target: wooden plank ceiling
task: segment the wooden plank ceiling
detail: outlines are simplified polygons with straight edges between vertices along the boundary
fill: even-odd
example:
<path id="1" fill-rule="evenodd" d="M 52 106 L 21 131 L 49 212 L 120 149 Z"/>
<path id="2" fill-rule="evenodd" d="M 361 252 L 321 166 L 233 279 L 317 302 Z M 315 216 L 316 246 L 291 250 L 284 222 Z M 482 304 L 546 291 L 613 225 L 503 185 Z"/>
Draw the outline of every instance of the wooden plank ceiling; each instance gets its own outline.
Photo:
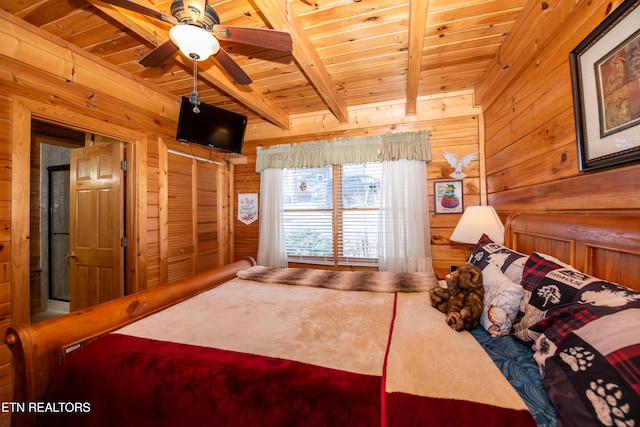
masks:
<path id="1" fill-rule="evenodd" d="M 473 89 L 480 80 L 521 11 L 525 0 L 288 0 L 208 0 L 224 25 L 270 28 L 289 31 L 293 39 L 293 52 L 289 53 L 222 41 L 221 45 L 254 81 L 249 85 L 237 85 L 222 69 L 214 59 L 199 62 L 198 90 L 201 101 L 247 115 L 250 123 L 265 119 L 282 128 L 288 128 L 290 115 L 322 113 L 328 110 L 342 123 L 348 119 L 347 107 L 407 100 L 406 114 L 414 114 L 416 98 L 432 94 Z M 95 0 L 0 0 L 0 7 L 22 19 L 119 67 L 178 97 L 189 96 L 193 88 L 193 62 L 179 53 L 160 68 L 145 68 L 137 62 L 154 47 L 168 39 L 169 24 Z M 136 0 L 141 4 L 170 14 L 171 0 Z"/>

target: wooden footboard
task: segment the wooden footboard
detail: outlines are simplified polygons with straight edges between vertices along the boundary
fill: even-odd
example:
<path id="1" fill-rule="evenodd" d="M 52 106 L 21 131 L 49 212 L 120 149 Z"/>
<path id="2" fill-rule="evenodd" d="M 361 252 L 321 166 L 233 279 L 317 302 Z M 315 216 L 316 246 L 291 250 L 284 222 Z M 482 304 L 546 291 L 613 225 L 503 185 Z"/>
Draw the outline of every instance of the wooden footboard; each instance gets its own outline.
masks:
<path id="1" fill-rule="evenodd" d="M 117 299 L 44 322 L 32 325 L 23 325 L 9 328 L 5 340 L 14 355 L 15 377 L 14 401 L 19 402 L 34 402 L 42 399 L 51 378 L 68 353 L 94 339 L 139 319 L 154 313 L 209 289 L 213 288 L 235 277 L 237 271 L 253 266 L 256 262 L 251 258 L 247 258 L 223 267 L 198 274 L 181 280 Z M 21 417 L 14 416 L 12 425 L 30 425 L 29 414 L 21 414 Z"/>

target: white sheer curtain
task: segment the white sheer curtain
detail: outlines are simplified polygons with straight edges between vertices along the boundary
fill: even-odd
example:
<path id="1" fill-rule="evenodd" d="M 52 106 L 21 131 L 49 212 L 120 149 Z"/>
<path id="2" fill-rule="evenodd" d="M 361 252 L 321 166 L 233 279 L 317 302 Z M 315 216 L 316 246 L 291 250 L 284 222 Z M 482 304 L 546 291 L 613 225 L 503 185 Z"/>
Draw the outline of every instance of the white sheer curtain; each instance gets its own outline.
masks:
<path id="1" fill-rule="evenodd" d="M 266 169 L 261 172 L 260 194 L 259 235 L 257 258 L 257 264 L 272 267 L 288 267 L 286 250 L 283 217 L 283 169 Z"/>
<path id="2" fill-rule="evenodd" d="M 381 222 L 379 240 L 379 270 L 397 272 L 433 272 L 430 245 L 429 216 L 427 194 L 426 162 L 432 161 L 429 141 L 430 131 L 414 132 L 403 132 L 366 137 L 354 137 L 294 144 L 286 144 L 257 149 L 256 172 L 261 173 L 260 222 L 258 253 L 258 263 L 265 266 L 282 267 L 287 266 L 283 217 L 283 168 L 299 168 L 341 164 L 372 162 L 383 162 Z"/>
<path id="3" fill-rule="evenodd" d="M 425 161 L 401 159 L 396 161 L 386 161 L 382 163 L 382 183 L 381 196 L 379 246 L 378 251 L 379 259 L 379 271 L 404 272 L 433 272 L 430 245 L 430 231 L 427 186 L 427 173 Z"/>

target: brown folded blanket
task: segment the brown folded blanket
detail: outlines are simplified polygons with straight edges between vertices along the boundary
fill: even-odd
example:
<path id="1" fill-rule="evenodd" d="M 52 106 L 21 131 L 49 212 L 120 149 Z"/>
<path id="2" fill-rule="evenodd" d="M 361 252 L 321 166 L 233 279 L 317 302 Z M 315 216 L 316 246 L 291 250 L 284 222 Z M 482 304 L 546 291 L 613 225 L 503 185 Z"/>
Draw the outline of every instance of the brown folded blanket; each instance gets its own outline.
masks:
<path id="1" fill-rule="evenodd" d="M 255 266 L 238 272 L 237 277 L 244 279 L 268 283 L 274 283 L 318 287 L 338 290 L 382 292 L 417 292 L 428 291 L 437 285 L 438 281 L 434 273 L 430 272 L 400 273 L 369 271 L 340 271 L 300 268 L 278 268 L 259 266 Z"/>

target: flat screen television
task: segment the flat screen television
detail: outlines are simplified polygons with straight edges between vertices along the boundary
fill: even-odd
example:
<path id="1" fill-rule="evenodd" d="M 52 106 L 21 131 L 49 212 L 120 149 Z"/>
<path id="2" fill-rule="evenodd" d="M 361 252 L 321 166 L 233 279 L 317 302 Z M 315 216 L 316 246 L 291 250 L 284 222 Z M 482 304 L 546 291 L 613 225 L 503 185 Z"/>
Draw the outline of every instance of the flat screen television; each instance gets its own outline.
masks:
<path id="1" fill-rule="evenodd" d="M 176 139 L 208 146 L 230 152 L 241 153 L 247 121 L 246 116 L 200 102 L 198 113 L 194 112 L 194 106 L 189 102 L 189 98 L 182 97 L 180 112 L 177 129 Z"/>

